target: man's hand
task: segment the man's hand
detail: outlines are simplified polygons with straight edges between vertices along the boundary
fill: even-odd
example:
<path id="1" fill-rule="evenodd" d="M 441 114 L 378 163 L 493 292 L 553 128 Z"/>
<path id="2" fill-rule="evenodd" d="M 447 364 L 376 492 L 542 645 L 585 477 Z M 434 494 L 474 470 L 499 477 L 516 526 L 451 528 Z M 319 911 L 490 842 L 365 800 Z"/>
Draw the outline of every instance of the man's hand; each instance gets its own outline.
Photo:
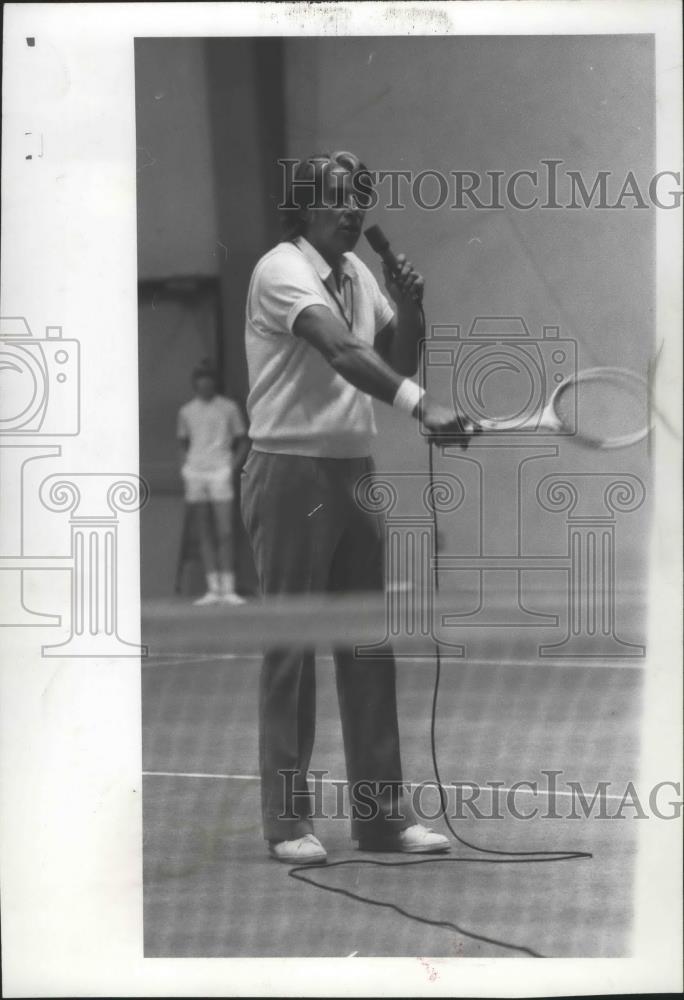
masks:
<path id="1" fill-rule="evenodd" d="M 386 288 L 391 297 L 399 307 L 409 301 L 419 305 L 422 301 L 424 289 L 424 278 L 413 267 L 404 254 L 400 254 L 396 257 L 400 269 L 395 273 L 391 273 L 387 267 L 383 264 L 383 271 Z"/>
<path id="2" fill-rule="evenodd" d="M 250 450 L 251 445 L 247 436 L 241 436 L 234 439 L 232 445 L 232 460 L 233 472 L 236 474 L 240 472 L 245 462 Z"/>
<path id="3" fill-rule="evenodd" d="M 481 432 L 481 428 L 476 424 L 453 409 L 442 405 L 433 400 L 426 394 L 417 406 L 415 414 L 434 442 L 440 444 L 451 444 L 460 446 L 463 450 L 467 448 L 473 436 Z"/>

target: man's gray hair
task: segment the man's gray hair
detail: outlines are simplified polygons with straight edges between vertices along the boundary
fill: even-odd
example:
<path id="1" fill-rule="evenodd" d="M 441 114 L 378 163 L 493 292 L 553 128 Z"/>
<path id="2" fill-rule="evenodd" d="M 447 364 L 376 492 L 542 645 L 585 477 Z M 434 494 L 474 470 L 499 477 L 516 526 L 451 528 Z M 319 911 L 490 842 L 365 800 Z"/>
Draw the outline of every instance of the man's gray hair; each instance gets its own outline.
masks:
<path id="1" fill-rule="evenodd" d="M 362 174 L 368 179 L 364 190 L 368 191 L 368 181 L 371 175 L 358 156 L 348 151 L 316 153 L 297 163 L 288 180 L 285 200 L 280 209 L 280 218 L 283 235 L 283 240 L 292 240 L 304 233 L 306 226 L 306 212 L 308 208 L 324 205 L 323 188 L 326 172 L 333 166 L 342 167 L 354 178 Z"/>

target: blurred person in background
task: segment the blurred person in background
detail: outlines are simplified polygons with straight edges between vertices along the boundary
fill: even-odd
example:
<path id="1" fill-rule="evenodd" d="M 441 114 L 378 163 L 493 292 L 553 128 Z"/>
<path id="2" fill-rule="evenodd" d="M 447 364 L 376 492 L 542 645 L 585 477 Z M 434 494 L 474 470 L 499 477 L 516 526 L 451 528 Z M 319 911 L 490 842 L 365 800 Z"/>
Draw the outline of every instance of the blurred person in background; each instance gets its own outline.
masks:
<path id="1" fill-rule="evenodd" d="M 235 469 L 241 467 L 248 449 L 247 431 L 240 409 L 234 401 L 218 393 L 218 374 L 210 361 L 204 361 L 193 372 L 194 398 L 180 408 L 178 415 L 177 434 L 182 450 L 182 474 L 186 503 L 192 506 L 198 533 L 201 555 L 207 583 L 207 592 L 193 604 L 204 605 L 223 603 L 240 605 L 244 601 L 235 591 L 233 528 L 233 477 Z"/>

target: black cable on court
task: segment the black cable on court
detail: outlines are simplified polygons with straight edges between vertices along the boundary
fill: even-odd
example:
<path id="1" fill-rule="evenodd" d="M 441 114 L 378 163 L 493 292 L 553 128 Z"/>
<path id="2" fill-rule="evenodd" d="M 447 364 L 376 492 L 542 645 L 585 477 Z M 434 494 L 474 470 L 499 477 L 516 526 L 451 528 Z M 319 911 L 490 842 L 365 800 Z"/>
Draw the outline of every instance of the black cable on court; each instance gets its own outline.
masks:
<path id="1" fill-rule="evenodd" d="M 430 739 L 431 758 L 444 821 L 453 839 L 478 854 L 451 858 L 434 857 L 397 861 L 382 861 L 371 859 L 354 859 L 295 866 L 288 870 L 288 876 L 298 881 L 370 906 L 391 910 L 417 923 L 451 930 L 472 940 L 490 944 L 536 958 L 546 957 L 530 947 L 481 934 L 450 921 L 433 919 L 409 911 L 394 903 L 377 899 L 343 888 L 331 886 L 306 876 L 312 871 L 353 866 L 358 867 L 394 868 L 413 867 L 420 865 L 454 865 L 471 863 L 488 864 L 537 864 L 592 859 L 592 853 L 578 850 L 563 850 L 513 851 L 483 847 L 460 836 L 454 828 L 448 814 L 448 800 L 441 778 L 437 752 L 436 727 L 438 700 L 442 667 L 439 641 L 435 639 L 435 676 L 431 706 Z M 431 507 L 435 544 L 433 567 L 433 586 L 436 595 L 439 591 L 439 537 L 436 507 L 432 502 Z M 428 495 L 434 496 L 434 449 L 437 443 L 433 437 L 428 437 Z M 426 363 L 424 345 L 426 330 L 425 315 L 421 304 L 420 308 L 423 347 L 421 354 L 422 382 L 426 385 Z"/>

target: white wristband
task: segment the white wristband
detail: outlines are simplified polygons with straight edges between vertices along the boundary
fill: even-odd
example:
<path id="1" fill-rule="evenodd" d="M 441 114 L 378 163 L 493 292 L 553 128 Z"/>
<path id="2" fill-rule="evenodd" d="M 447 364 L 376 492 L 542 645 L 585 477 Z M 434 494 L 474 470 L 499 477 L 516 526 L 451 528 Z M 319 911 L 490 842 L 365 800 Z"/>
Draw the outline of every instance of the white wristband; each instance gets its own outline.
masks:
<path id="1" fill-rule="evenodd" d="M 405 378 L 401 383 L 392 402 L 393 406 L 409 414 L 412 414 L 426 391 L 409 378 Z"/>

